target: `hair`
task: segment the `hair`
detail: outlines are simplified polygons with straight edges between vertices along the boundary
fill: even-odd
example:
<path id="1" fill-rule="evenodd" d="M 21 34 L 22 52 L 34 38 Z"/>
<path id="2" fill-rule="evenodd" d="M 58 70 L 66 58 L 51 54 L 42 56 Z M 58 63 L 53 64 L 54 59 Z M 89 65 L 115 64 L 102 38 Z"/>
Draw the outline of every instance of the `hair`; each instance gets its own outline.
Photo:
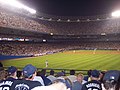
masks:
<path id="1" fill-rule="evenodd" d="M 70 70 L 70 75 L 75 75 L 75 70 Z"/>
<path id="2" fill-rule="evenodd" d="M 106 90 L 113 90 L 111 89 L 116 90 L 120 90 L 120 71 L 115 70 L 112 70 L 108 71 L 105 75 L 103 79 L 103 84 Z M 113 77 L 115 78 L 112 78 Z"/>
<path id="3" fill-rule="evenodd" d="M 91 71 L 93 70 L 88 70 L 87 74 L 90 78 L 91 75 Z"/>
<path id="4" fill-rule="evenodd" d="M 3 67 L 3 65 L 0 61 L 0 67 Z"/>
<path id="5" fill-rule="evenodd" d="M 50 75 L 54 75 L 54 70 L 51 70 L 50 73 Z"/>
<path id="6" fill-rule="evenodd" d="M 45 75 L 46 73 L 46 69 L 42 69 L 40 73 L 40 75 Z"/>
<path id="7" fill-rule="evenodd" d="M 22 71 L 17 71 L 17 76 L 20 80 L 23 76 L 22 75 Z"/>
<path id="8" fill-rule="evenodd" d="M 0 80 L 3 80 L 7 78 L 7 72 L 3 69 L 4 70 L 0 70 Z"/>
<path id="9" fill-rule="evenodd" d="M 110 89 L 116 90 L 120 90 L 120 76 L 118 81 L 112 80 L 107 80 L 103 82 L 104 86 L 106 90 L 112 90 Z"/>

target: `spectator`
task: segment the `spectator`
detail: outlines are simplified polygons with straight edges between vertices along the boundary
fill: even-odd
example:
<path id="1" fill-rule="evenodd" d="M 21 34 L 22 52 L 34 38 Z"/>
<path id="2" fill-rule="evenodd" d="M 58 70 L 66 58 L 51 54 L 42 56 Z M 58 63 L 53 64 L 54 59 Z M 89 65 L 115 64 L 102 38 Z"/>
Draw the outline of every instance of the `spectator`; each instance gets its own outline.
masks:
<path id="1" fill-rule="evenodd" d="M 52 81 L 50 82 L 52 82 L 57 79 L 56 78 L 54 75 L 54 70 L 50 70 L 50 75 L 46 77 Z"/>
<path id="2" fill-rule="evenodd" d="M 3 65 L 0 61 L 0 68 L 4 67 L 3 66 Z"/>
<path id="3" fill-rule="evenodd" d="M 38 71 L 36 76 L 34 77 L 33 81 L 37 81 L 41 83 L 43 87 L 44 86 L 45 86 L 44 82 L 41 76 L 37 74 L 40 73 L 42 73 Z"/>
<path id="4" fill-rule="evenodd" d="M 1 68 L 0 71 L 0 81 L 5 80 L 7 76 L 7 72 L 3 69 L 5 68 Z"/>
<path id="5" fill-rule="evenodd" d="M 72 90 L 81 90 L 82 86 L 82 82 L 84 77 L 82 73 L 79 73 L 77 76 L 76 80 L 74 81 L 72 86 Z"/>
<path id="6" fill-rule="evenodd" d="M 23 75 L 24 79 L 20 80 L 15 80 L 11 87 L 11 90 L 20 90 L 18 89 L 22 90 L 20 89 L 25 90 L 30 90 L 35 87 L 40 86 L 41 86 L 41 83 L 37 81 L 33 81 L 33 80 L 36 75 L 36 69 L 37 71 L 36 67 L 32 66 L 34 65 L 29 64 L 27 65 L 23 68 Z"/>
<path id="7" fill-rule="evenodd" d="M 46 69 L 42 69 L 39 76 L 41 76 L 42 80 L 43 79 L 45 86 L 50 85 L 52 83 L 51 80 L 46 77 Z"/>
<path id="8" fill-rule="evenodd" d="M 15 66 L 12 66 L 8 67 L 7 73 L 8 71 L 8 76 L 6 80 L 10 80 L 13 81 L 17 79 L 18 79 L 17 74 L 17 68 Z"/>
<path id="9" fill-rule="evenodd" d="M 23 78 L 22 75 L 22 71 L 17 71 L 17 75 L 18 79 L 22 79 Z"/>
<path id="10" fill-rule="evenodd" d="M 102 87 L 100 82 L 99 81 L 99 75 L 100 75 L 99 71 L 95 70 L 92 70 L 91 73 L 91 81 L 86 82 L 88 83 L 83 84 L 83 85 L 81 90 L 95 90 L 93 89 L 98 90 L 102 90 Z"/>
<path id="11" fill-rule="evenodd" d="M 68 77 L 66 76 L 65 75 L 63 72 L 58 72 L 56 76 L 58 78 L 53 82 L 61 82 L 66 83 L 64 84 L 68 87 L 66 88 L 70 88 L 70 90 L 72 90 L 72 83 Z"/>
<path id="12" fill-rule="evenodd" d="M 68 76 L 67 77 L 71 80 L 69 81 L 74 82 L 76 80 L 75 71 L 76 70 L 70 70 L 70 75 Z"/>
<path id="13" fill-rule="evenodd" d="M 87 72 L 87 76 L 84 77 L 84 79 L 85 83 L 89 81 L 90 81 L 91 71 L 93 70 L 88 70 Z"/>
<path id="14" fill-rule="evenodd" d="M 104 76 L 103 79 L 103 84 L 105 89 L 108 90 L 120 90 L 120 71 L 114 70 L 109 70 L 111 71 L 107 71 Z"/>
<path id="15" fill-rule="evenodd" d="M 60 82 L 57 82 L 48 86 L 44 86 L 33 88 L 32 90 L 71 90 L 69 88 L 67 89 L 67 87 L 65 86 L 66 85 Z"/>
<path id="16" fill-rule="evenodd" d="M 11 85 L 12 87 L 13 81 L 14 81 L 16 80 L 11 77 L 13 79 L 7 79 L 9 80 L 6 79 L 7 75 L 6 71 L 4 69 L 0 71 L 0 90 L 10 90 Z"/>

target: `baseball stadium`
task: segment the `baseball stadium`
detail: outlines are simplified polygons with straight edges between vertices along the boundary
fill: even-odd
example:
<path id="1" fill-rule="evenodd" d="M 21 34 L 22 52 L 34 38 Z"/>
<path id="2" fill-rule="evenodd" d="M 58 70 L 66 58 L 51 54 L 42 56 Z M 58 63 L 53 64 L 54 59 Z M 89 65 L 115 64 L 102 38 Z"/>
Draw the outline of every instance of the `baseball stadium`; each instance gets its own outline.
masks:
<path id="1" fill-rule="evenodd" d="M 120 17 L 120 11 L 113 12 L 112 14 L 106 13 L 108 14 L 104 13 L 98 14 L 98 12 L 93 15 L 89 14 L 90 15 L 85 15 L 82 13 L 83 15 L 77 14 L 79 15 L 72 15 L 74 14 L 69 15 L 60 14 L 60 11 L 57 15 L 56 13 L 58 12 L 47 13 L 30 8 L 24 5 L 32 6 L 32 4 L 34 9 L 36 5 L 34 0 L 21 0 L 21 2 L 25 4 L 23 5 L 17 2 L 18 0 L 13 0 L 11 4 L 9 0 L 0 0 L 0 59 L 1 67 L 3 67 L 6 71 L 9 66 L 15 66 L 18 70 L 22 72 L 23 67 L 24 67 L 29 64 L 30 64 L 36 67 L 38 71 L 45 69 L 48 76 L 50 71 L 50 70 L 54 70 L 56 74 L 61 71 L 66 73 L 67 76 L 71 70 L 75 70 L 77 74 L 78 73 L 80 72 L 86 75 L 88 70 L 98 70 L 102 72 L 106 72 L 110 70 L 120 71 Z M 38 3 L 39 0 L 36 0 L 36 3 Z M 13 1 L 15 1 L 16 5 L 15 5 Z M 45 1 L 49 4 L 50 2 Z M 115 90 L 119 90 L 117 89 L 112 89 Z M 110 89 L 106 89 L 104 90 L 108 90 Z M 120 78 L 120 73 L 119 76 Z"/>

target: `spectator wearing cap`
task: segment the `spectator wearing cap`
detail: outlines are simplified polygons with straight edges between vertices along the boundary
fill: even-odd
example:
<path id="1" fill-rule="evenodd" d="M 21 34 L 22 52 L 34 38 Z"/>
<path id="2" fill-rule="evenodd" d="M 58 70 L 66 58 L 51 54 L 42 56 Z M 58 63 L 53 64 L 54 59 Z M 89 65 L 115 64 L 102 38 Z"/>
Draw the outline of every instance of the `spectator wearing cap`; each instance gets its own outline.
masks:
<path id="1" fill-rule="evenodd" d="M 8 76 L 6 80 L 10 80 L 13 81 L 17 79 L 17 68 L 15 66 L 12 66 L 8 67 L 7 73 L 8 71 Z"/>
<path id="2" fill-rule="evenodd" d="M 10 88 L 15 80 L 16 80 L 17 68 L 13 66 L 10 66 L 7 71 L 8 76 L 6 77 L 8 78 L 0 80 L 0 90 L 10 90 Z M 1 73 L 0 71 L 0 78 L 2 76 L 3 77 L 7 76 L 6 75 L 4 70 L 3 69 Z"/>
<path id="3" fill-rule="evenodd" d="M 99 83 L 99 78 L 100 72 L 97 70 L 92 70 L 91 73 L 91 78 L 90 76 L 91 80 L 91 81 L 86 82 L 88 83 L 83 84 L 82 89 L 80 90 L 95 90 L 93 89 L 98 90 L 102 90 L 102 87 L 100 81 Z"/>
<path id="4" fill-rule="evenodd" d="M 120 71 L 116 70 L 109 70 L 111 71 L 107 71 L 104 76 L 103 79 L 103 87 L 104 85 L 103 89 L 104 88 L 107 90 L 120 90 Z"/>
<path id="5" fill-rule="evenodd" d="M 33 80 L 36 75 L 36 69 L 37 71 L 36 67 L 32 66 L 34 65 L 29 64 L 24 67 L 22 72 L 23 74 L 24 79 L 19 80 L 15 80 L 12 86 L 11 85 L 11 90 L 30 90 L 35 87 L 40 86 L 42 86 L 40 82 L 36 81 L 33 81 Z"/>

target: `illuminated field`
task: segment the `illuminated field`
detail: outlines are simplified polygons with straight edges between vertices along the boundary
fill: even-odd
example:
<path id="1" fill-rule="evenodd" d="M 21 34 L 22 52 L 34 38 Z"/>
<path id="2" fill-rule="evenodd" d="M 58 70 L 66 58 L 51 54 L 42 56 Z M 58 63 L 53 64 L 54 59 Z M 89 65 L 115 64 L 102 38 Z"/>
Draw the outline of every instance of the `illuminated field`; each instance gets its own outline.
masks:
<path id="1" fill-rule="evenodd" d="M 70 69 L 87 70 L 91 69 L 108 70 L 120 70 L 120 51 L 103 50 L 98 50 L 94 52 L 93 50 L 80 50 L 76 51 L 69 51 L 61 53 L 58 53 L 50 55 L 41 56 L 39 57 L 25 58 L 13 60 L 9 60 L 3 61 L 2 62 L 6 67 L 12 65 L 17 67 L 21 67 L 21 68 L 25 66 L 27 64 L 32 64 L 36 66 L 38 68 L 45 68 L 45 60 L 48 60 L 49 65 L 48 68 L 59 69 Z"/>

